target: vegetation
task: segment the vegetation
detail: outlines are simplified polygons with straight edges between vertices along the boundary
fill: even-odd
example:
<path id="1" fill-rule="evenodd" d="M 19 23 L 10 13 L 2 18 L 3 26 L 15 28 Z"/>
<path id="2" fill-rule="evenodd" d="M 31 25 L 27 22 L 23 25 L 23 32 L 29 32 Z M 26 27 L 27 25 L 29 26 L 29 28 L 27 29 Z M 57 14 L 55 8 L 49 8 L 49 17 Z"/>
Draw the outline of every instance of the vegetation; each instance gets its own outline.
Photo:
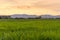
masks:
<path id="1" fill-rule="evenodd" d="M 60 19 L 0 19 L 0 40 L 60 40 Z"/>

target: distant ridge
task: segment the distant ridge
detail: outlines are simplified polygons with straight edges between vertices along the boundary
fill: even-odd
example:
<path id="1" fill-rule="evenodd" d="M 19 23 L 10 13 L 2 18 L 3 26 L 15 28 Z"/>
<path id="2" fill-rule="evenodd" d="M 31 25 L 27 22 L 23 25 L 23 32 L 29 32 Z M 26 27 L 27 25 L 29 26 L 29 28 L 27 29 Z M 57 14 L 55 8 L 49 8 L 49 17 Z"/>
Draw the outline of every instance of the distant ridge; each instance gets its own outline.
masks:
<path id="1" fill-rule="evenodd" d="M 21 14 L 14 14 L 12 15 L 7 15 L 9 16 L 5 15 L 1 15 L 0 18 L 34 18 L 38 19 L 36 18 L 41 19 L 48 19 L 53 18 L 54 19 L 59 18 L 60 20 L 60 15 L 52 16 L 54 15 L 44 15 L 36 16 L 38 15 L 33 15 Z"/>
<path id="2" fill-rule="evenodd" d="M 41 18 L 60 18 L 60 15 L 52 16 L 54 15 L 41 15 Z"/>
<path id="3" fill-rule="evenodd" d="M 10 16 L 13 18 L 34 18 L 39 17 L 37 15 L 33 15 L 21 14 L 14 14 Z"/>

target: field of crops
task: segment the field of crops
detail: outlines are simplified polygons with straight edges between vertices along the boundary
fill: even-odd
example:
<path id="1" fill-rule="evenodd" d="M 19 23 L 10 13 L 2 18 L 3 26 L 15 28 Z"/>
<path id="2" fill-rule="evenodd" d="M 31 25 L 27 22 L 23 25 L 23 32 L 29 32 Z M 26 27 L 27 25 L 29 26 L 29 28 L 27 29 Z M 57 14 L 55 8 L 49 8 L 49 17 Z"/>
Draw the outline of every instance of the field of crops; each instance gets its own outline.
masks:
<path id="1" fill-rule="evenodd" d="M 60 19 L 0 19 L 0 40 L 60 40 Z"/>

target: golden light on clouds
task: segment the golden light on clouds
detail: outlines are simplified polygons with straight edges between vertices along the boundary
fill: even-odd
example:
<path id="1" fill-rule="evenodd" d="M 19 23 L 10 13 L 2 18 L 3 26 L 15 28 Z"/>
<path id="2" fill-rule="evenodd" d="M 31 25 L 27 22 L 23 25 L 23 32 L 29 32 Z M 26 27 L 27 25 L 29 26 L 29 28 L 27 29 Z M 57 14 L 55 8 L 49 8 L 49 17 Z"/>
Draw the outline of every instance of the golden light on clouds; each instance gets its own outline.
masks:
<path id="1" fill-rule="evenodd" d="M 0 15 L 5 15 L 18 14 L 24 14 L 37 15 L 47 14 L 54 15 L 60 15 L 59 12 L 60 14 L 60 0 L 0 0 Z"/>

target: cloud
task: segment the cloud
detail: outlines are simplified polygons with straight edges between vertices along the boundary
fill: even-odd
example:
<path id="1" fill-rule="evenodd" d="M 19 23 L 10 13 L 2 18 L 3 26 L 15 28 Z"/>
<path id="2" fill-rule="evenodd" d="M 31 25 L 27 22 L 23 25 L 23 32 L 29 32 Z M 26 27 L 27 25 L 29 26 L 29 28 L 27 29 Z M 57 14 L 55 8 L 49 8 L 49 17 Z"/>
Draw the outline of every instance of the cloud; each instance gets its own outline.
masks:
<path id="1" fill-rule="evenodd" d="M 13 10 L 18 10 L 17 13 L 19 10 L 22 10 L 22 13 L 25 9 L 27 12 L 28 10 L 32 10 L 32 9 L 39 10 L 40 8 L 45 9 L 51 11 L 57 12 L 58 15 L 60 13 L 60 0 L 0 0 L 0 12 L 1 10 L 5 12 L 4 10 L 8 10 L 10 12 L 12 10 L 13 11 Z M 6 11 L 6 13 L 9 13 Z M 34 10 L 33 11 L 35 13 Z M 11 13 L 13 13 L 11 12 Z M 13 9 L 13 10 L 12 9 Z M 41 11 L 41 10 L 40 10 Z M 42 11 L 43 11 L 43 10 Z M 15 12 L 14 12 L 15 13 Z M 45 12 L 46 13 L 46 12 Z M 54 13 L 53 13 L 54 14 Z"/>
<path id="2" fill-rule="evenodd" d="M 34 6 L 38 7 L 47 8 L 57 12 L 59 15 L 60 11 L 60 0 L 42 0 L 44 1 L 39 1 L 33 4 Z"/>

